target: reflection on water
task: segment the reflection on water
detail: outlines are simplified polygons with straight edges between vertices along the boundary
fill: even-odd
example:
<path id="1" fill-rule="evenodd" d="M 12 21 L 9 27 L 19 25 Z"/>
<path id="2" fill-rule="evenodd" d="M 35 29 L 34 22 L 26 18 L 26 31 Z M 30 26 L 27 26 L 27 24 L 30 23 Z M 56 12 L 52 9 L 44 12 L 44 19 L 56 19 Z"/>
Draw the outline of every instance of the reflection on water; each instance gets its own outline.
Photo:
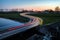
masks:
<path id="1" fill-rule="evenodd" d="M 12 20 L 1 18 L 0 19 L 0 31 L 13 27 L 22 25 L 24 23 L 17 22 Z"/>

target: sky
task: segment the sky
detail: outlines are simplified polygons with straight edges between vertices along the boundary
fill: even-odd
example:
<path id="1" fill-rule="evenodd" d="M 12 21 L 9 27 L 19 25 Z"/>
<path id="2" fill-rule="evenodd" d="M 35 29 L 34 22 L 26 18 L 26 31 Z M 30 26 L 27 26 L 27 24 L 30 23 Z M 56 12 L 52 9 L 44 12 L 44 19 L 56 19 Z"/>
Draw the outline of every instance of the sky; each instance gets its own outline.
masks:
<path id="1" fill-rule="evenodd" d="M 0 9 L 10 9 L 15 8 L 13 9 L 19 8 L 23 8 L 29 10 L 33 9 L 34 10 L 40 10 L 53 9 L 53 11 L 55 7 L 60 5 L 60 0 L 0 0 Z"/>

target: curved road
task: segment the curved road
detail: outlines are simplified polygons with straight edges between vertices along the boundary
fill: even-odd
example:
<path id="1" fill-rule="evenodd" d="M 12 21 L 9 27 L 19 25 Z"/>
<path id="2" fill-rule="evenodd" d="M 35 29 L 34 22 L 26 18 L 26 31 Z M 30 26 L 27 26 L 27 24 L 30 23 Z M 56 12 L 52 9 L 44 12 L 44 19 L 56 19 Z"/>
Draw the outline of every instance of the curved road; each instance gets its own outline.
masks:
<path id="1" fill-rule="evenodd" d="M 30 21 L 26 24 L 30 24 L 28 23 L 33 24 L 36 26 L 39 25 L 41 25 L 43 24 L 43 20 L 41 18 L 29 15 L 26 14 L 32 14 L 29 12 L 25 13 L 21 13 L 20 15 L 26 17 L 30 19 Z M 35 24 L 36 24 L 37 25 L 35 25 Z"/>
<path id="2" fill-rule="evenodd" d="M 20 15 L 26 17 L 30 19 L 29 22 L 26 23 L 22 25 L 14 27 L 15 28 L 10 28 L 6 30 L 8 31 L 1 34 L 0 35 L 0 39 L 2 39 L 15 34 L 18 33 L 20 33 L 21 32 L 29 29 L 35 27 L 39 25 L 42 25 L 43 21 L 41 18 L 32 16 L 26 15 L 28 14 L 32 14 L 29 12 L 25 13 L 21 13 Z"/>

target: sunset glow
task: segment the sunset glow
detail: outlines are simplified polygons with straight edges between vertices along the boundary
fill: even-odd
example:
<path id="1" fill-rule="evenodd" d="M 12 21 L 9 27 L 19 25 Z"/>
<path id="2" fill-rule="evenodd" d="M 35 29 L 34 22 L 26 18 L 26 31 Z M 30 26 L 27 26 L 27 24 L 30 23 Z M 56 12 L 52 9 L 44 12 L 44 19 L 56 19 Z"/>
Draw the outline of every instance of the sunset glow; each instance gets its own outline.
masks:
<path id="1" fill-rule="evenodd" d="M 50 9 L 54 10 L 56 6 L 59 6 L 60 4 L 60 0 L 0 0 L 0 9 L 11 9 L 15 8 L 16 9 L 17 8 L 22 9 L 33 10 L 31 9 L 36 10 L 43 10 Z"/>
<path id="2" fill-rule="evenodd" d="M 44 6 L 39 6 L 37 7 L 25 7 L 24 9 L 30 10 L 34 9 L 32 10 L 37 10 L 38 11 L 50 9 L 54 10 L 55 8 L 56 7 Z"/>

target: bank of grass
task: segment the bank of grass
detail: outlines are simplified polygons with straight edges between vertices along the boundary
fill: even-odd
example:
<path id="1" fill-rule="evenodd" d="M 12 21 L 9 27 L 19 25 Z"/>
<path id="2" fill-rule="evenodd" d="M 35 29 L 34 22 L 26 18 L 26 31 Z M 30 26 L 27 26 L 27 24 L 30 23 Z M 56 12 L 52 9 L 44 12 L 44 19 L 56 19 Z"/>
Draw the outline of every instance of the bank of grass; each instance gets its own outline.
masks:
<path id="1" fill-rule="evenodd" d="M 43 14 L 39 13 L 41 14 L 30 14 L 28 15 L 36 16 L 42 18 L 44 22 L 42 23 L 45 24 L 46 24 L 54 22 L 60 21 L 60 14 Z M 23 22 L 28 22 L 29 20 L 30 19 L 20 16 L 20 13 L 16 12 L 0 12 L 0 17 L 5 18 L 11 19 L 14 20 L 19 21 L 25 23 Z"/>
<path id="2" fill-rule="evenodd" d="M 0 13 L 0 18 L 5 18 L 17 21 L 24 23 L 29 21 L 29 19 L 21 16 L 20 15 L 19 13 L 15 13 L 11 12 L 12 13 L 8 12 L 9 13 L 6 12 L 4 13 Z"/>
<path id="3" fill-rule="evenodd" d="M 60 14 L 30 14 L 30 15 L 39 17 L 43 19 L 43 24 L 46 24 L 56 22 L 60 21 Z"/>

